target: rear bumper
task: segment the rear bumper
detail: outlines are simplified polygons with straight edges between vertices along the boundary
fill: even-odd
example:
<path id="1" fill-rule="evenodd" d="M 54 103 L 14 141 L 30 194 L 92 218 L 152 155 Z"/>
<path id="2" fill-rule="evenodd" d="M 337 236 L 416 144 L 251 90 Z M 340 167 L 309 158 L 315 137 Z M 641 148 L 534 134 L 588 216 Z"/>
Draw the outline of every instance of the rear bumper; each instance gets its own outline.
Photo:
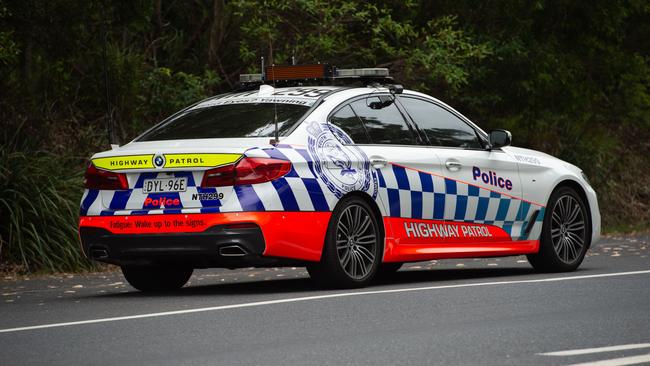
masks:
<path id="1" fill-rule="evenodd" d="M 138 216 L 81 216 L 79 226 L 79 233 L 84 254 L 91 259 L 119 265 L 140 265 L 170 263 L 191 266 L 195 268 L 214 267 L 233 268 L 251 266 L 268 266 L 291 265 L 320 260 L 325 234 L 331 212 L 240 212 L 235 213 L 142 215 Z"/>
<path id="2" fill-rule="evenodd" d="M 185 264 L 196 268 L 205 267 L 238 267 L 248 265 L 256 265 L 263 262 L 262 257 L 265 247 L 264 239 L 260 227 L 242 228 L 230 228 L 225 225 L 214 226 L 203 232 L 189 233 L 137 234 L 126 234 L 116 235 L 105 229 L 92 227 L 80 227 L 80 235 L 84 252 L 90 259 L 120 265 Z"/>

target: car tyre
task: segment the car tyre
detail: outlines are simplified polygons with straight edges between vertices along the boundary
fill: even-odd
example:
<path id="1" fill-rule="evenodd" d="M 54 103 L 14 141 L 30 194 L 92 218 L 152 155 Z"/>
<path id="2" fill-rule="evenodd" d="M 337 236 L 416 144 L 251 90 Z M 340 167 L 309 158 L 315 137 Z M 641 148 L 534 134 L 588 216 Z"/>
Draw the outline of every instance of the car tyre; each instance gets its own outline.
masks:
<path id="1" fill-rule="evenodd" d="M 367 286 L 375 275 L 381 262 L 383 251 L 383 237 L 379 221 L 370 205 L 364 200 L 358 197 L 349 197 L 341 200 L 333 212 L 327 231 L 321 261 L 307 266 L 307 271 L 312 279 L 323 286 L 341 288 L 355 288 Z"/>
<path id="2" fill-rule="evenodd" d="M 179 289 L 185 285 L 193 273 L 193 268 L 175 267 L 141 266 L 124 266 L 121 268 L 125 278 L 131 286 L 143 292 L 151 292 L 170 291 Z"/>
<path id="3" fill-rule="evenodd" d="M 543 222 L 539 253 L 526 255 L 528 260 L 535 270 L 542 272 L 566 272 L 576 270 L 582 262 L 591 243 L 591 223 L 586 204 L 580 195 L 572 188 L 564 186 L 555 190 L 550 197 Z"/>

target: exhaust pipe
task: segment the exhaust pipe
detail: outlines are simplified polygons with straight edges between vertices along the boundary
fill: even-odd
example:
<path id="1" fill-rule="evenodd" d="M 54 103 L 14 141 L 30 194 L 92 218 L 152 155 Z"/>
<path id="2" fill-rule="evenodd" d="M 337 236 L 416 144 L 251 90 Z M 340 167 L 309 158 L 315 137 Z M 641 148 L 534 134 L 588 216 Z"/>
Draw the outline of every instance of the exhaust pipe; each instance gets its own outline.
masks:
<path id="1" fill-rule="evenodd" d="M 227 245 L 229 246 L 224 246 L 219 248 L 219 253 L 221 256 L 228 257 L 239 257 L 244 256 L 248 253 L 243 248 L 238 245 Z"/>
<path id="2" fill-rule="evenodd" d="M 109 257 L 108 253 L 106 249 L 91 249 L 91 258 L 94 259 L 105 259 Z"/>

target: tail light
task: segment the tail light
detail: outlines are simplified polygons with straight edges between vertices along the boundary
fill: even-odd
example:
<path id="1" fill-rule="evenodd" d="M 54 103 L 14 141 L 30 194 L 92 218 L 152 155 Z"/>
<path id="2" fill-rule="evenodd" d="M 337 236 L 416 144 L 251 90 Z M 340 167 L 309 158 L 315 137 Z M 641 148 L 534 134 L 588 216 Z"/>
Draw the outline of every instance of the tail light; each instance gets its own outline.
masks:
<path id="1" fill-rule="evenodd" d="M 128 183 L 126 174 L 120 173 L 116 173 L 96 168 L 92 163 L 90 163 L 84 175 L 84 186 L 89 189 L 110 190 L 128 190 Z"/>
<path id="2" fill-rule="evenodd" d="M 210 187 L 229 186 L 261 183 L 271 181 L 279 178 L 287 174 L 291 169 L 291 162 L 284 160 L 265 158 L 243 158 L 238 163 L 205 171 L 201 186 L 204 187 Z"/>

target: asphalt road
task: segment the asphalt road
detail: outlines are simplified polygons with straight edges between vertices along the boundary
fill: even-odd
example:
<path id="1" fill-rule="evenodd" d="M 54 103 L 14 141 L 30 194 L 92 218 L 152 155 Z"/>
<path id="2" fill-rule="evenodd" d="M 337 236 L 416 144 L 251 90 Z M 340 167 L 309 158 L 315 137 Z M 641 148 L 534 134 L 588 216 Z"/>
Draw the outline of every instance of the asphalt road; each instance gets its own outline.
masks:
<path id="1" fill-rule="evenodd" d="M 380 281 L 367 289 L 338 291 L 314 289 L 302 268 L 227 270 L 202 270 L 196 272 L 188 286 L 177 292 L 157 296 L 140 294 L 128 286 L 118 271 L 78 276 L 56 276 L 17 280 L 6 276 L 0 284 L 0 365 L 42 364 L 47 365 L 91 364 L 96 365 L 312 365 L 406 365 L 451 364 L 510 365 L 534 364 L 565 365 L 602 361 L 598 365 L 650 364 L 650 236 L 607 237 L 592 249 L 579 271 L 562 274 L 540 274 L 533 272 L 523 257 L 439 261 L 410 264 L 388 280 Z"/>

